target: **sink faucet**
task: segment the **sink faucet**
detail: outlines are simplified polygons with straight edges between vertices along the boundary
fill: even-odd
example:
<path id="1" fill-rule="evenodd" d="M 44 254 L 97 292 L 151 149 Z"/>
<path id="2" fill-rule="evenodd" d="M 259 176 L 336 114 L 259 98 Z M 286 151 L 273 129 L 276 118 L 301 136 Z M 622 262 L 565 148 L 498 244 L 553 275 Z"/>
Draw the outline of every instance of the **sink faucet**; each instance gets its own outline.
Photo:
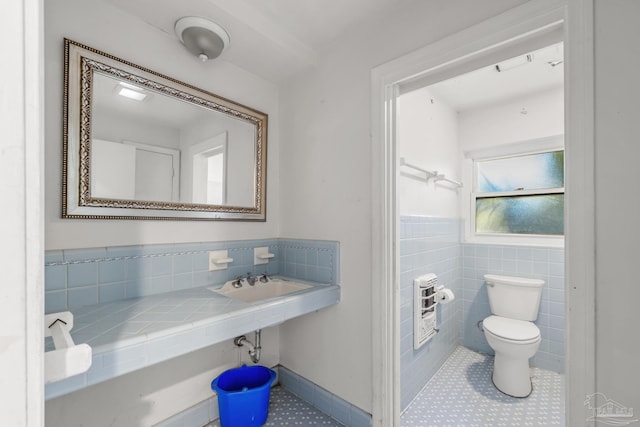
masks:
<path id="1" fill-rule="evenodd" d="M 232 285 L 234 288 L 238 288 L 242 287 L 242 283 L 244 279 L 243 278 L 242 276 L 238 276 L 232 283 Z"/>
<path id="2" fill-rule="evenodd" d="M 246 278 L 247 281 L 250 286 L 254 286 L 256 282 L 257 278 L 251 276 L 250 272 L 248 272 Z"/>

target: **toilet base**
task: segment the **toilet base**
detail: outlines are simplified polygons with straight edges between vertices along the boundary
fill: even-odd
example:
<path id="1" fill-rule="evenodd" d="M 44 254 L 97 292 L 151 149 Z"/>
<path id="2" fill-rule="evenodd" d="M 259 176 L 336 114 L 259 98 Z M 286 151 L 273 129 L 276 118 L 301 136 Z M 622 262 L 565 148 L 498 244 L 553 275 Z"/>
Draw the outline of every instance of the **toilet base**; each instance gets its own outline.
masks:
<path id="1" fill-rule="evenodd" d="M 508 396 L 519 398 L 525 398 L 530 395 L 533 389 L 530 376 L 530 369 L 528 359 L 517 359 L 506 357 L 496 353 L 494 361 L 494 368 L 492 378 L 492 382 L 497 389 Z"/>

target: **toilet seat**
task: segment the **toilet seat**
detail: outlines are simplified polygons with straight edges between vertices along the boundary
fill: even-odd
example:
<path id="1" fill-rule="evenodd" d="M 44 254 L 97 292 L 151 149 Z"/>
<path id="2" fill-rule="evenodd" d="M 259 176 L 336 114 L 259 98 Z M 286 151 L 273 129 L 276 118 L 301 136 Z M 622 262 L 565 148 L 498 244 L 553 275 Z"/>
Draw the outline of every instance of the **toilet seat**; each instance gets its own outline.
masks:
<path id="1" fill-rule="evenodd" d="M 517 342 L 523 344 L 540 339 L 540 331 L 536 325 L 532 322 L 513 319 L 492 315 L 483 320 L 483 327 L 485 331 L 499 338 L 506 340 Z"/>

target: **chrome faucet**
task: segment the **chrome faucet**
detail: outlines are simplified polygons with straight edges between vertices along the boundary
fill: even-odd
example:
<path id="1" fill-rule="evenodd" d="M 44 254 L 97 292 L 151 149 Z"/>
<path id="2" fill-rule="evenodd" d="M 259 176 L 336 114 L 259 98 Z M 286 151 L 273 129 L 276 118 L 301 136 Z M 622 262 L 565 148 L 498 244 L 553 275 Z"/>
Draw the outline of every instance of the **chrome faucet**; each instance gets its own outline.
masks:
<path id="1" fill-rule="evenodd" d="M 242 287 L 242 283 L 244 279 L 243 278 L 242 276 L 238 276 L 232 283 L 232 285 L 234 288 L 238 288 Z"/>
<path id="2" fill-rule="evenodd" d="M 250 272 L 248 272 L 246 278 L 247 282 L 250 286 L 254 286 L 256 284 L 257 278 L 251 276 Z"/>
<path id="3" fill-rule="evenodd" d="M 268 272 L 264 272 L 259 278 L 259 281 L 263 283 L 265 283 L 269 282 L 270 278 L 267 273 Z"/>

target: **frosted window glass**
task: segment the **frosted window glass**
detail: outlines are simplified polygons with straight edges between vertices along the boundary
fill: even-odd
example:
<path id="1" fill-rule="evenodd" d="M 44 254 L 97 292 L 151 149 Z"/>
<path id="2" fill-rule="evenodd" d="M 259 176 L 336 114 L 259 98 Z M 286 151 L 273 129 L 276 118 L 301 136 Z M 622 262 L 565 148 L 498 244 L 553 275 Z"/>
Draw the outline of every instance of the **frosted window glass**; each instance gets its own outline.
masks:
<path id="1" fill-rule="evenodd" d="M 553 194 L 549 195 L 534 195 L 476 198 L 476 233 L 495 233 L 553 235 L 564 235 L 564 229 L 563 217 L 564 211 L 564 194 Z"/>
<path id="2" fill-rule="evenodd" d="M 495 192 L 555 188 L 564 188 L 564 150 L 551 152 L 477 162 L 477 192 Z"/>

